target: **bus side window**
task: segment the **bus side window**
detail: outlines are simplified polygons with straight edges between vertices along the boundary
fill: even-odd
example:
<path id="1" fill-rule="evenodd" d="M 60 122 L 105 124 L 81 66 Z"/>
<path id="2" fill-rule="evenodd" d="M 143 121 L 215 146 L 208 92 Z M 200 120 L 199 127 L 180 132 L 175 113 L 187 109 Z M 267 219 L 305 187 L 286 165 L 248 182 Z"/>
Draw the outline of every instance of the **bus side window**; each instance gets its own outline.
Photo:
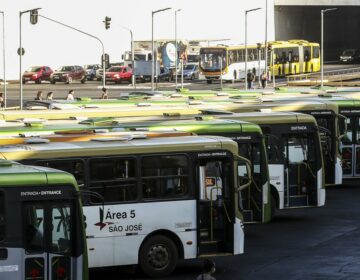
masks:
<path id="1" fill-rule="evenodd" d="M 90 189 L 102 195 L 105 202 L 112 202 L 133 201 L 138 198 L 138 192 L 136 174 L 136 168 L 135 159 L 123 158 L 98 158 L 96 159 L 91 159 L 89 163 L 90 175 Z M 91 203 L 100 203 L 97 197 L 91 197 Z"/>
<path id="2" fill-rule="evenodd" d="M 80 160 L 76 159 L 72 159 L 68 160 L 59 160 L 43 161 L 39 161 L 35 164 L 39 165 L 52 168 L 57 169 L 68 172 L 74 175 L 75 178 L 78 184 L 81 186 L 84 184 L 84 162 Z"/>
<path id="3" fill-rule="evenodd" d="M 141 172 L 143 197 L 146 199 L 157 199 L 183 197 L 188 193 L 188 167 L 189 165 L 187 156 L 182 155 L 166 155 L 162 156 L 150 156 L 142 158 L 142 165 Z"/>
<path id="4" fill-rule="evenodd" d="M 5 239 L 5 197 L 3 192 L 1 190 L 0 192 L 0 242 Z"/>

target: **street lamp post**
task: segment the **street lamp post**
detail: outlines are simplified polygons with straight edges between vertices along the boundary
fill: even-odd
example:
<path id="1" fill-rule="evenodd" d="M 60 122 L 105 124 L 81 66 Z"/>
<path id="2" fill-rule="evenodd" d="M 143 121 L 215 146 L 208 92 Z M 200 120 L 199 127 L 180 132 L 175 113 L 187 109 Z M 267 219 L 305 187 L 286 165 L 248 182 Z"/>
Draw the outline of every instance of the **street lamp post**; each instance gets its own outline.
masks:
<path id="1" fill-rule="evenodd" d="M 268 76 L 268 44 L 267 40 L 268 34 L 268 2 L 269 1 L 265 0 L 265 40 L 264 49 L 265 67 L 265 72 L 267 78 Z M 267 85 L 267 79 L 265 79 L 265 89 Z"/>
<path id="2" fill-rule="evenodd" d="M 3 74 L 4 92 L 4 108 L 6 108 L 7 104 L 7 94 L 6 77 L 6 71 L 5 56 L 6 58 L 5 51 L 5 16 L 4 11 L 0 11 L 0 12 L 2 15 L 2 23 L 3 31 L 2 29 L 3 37 Z"/>
<path id="3" fill-rule="evenodd" d="M 324 14 L 327 12 L 336 10 L 339 8 L 329 8 L 331 9 L 327 9 L 321 10 L 321 89 L 323 86 L 323 78 L 324 72 L 323 74 L 324 64 L 324 54 L 323 47 L 324 41 L 323 29 L 324 23 L 323 25 L 324 19 Z"/>
<path id="4" fill-rule="evenodd" d="M 247 14 L 254 11 L 260 10 L 262 8 L 253 8 L 255 9 L 246 10 L 245 13 L 245 87 L 246 91 L 248 89 L 247 82 L 247 63 L 248 57 L 247 40 Z"/>
<path id="5" fill-rule="evenodd" d="M 22 73 L 22 57 L 24 53 L 23 54 L 22 41 L 22 25 L 21 18 L 23 14 L 32 12 L 33 11 L 37 11 L 41 9 L 42 8 L 35 8 L 37 9 L 33 9 L 19 12 L 19 26 L 20 30 L 19 35 L 20 36 L 19 41 L 20 46 L 19 47 L 18 53 L 20 58 L 19 59 L 19 75 L 20 93 L 20 108 L 22 111 L 23 105 L 23 92 Z"/>
<path id="6" fill-rule="evenodd" d="M 155 65 L 154 60 L 155 62 L 154 58 L 155 54 L 154 56 L 154 14 L 168 10 L 172 9 L 169 7 L 167 8 L 161 9 L 154 11 L 152 11 L 152 60 L 151 83 L 151 89 L 153 92 L 154 88 L 154 71 Z"/>
<path id="7" fill-rule="evenodd" d="M 177 75 L 178 67 L 177 69 L 178 63 L 178 50 L 177 33 L 177 13 L 181 11 L 181 9 L 177 9 L 175 12 L 175 88 L 176 90 L 178 86 Z"/>
<path id="8" fill-rule="evenodd" d="M 133 73 L 132 78 L 132 85 L 135 89 L 136 78 L 135 80 L 135 66 L 134 51 L 134 47 L 133 32 L 132 30 L 124 26 L 120 25 L 118 25 L 122 28 L 129 31 L 130 32 L 131 40 L 131 47 L 132 59 L 131 57 L 132 61 L 132 69 Z"/>

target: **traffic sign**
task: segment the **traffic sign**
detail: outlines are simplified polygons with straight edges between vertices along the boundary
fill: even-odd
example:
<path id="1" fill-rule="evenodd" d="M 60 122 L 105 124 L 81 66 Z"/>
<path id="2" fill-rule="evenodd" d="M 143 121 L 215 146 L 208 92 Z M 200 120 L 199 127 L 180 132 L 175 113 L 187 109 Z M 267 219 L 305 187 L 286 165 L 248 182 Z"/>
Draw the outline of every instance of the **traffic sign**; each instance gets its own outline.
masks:
<path id="1" fill-rule="evenodd" d="M 18 55 L 21 56 L 19 55 L 23 56 L 25 53 L 25 49 L 23 48 L 20 49 L 19 47 L 17 50 Z"/>

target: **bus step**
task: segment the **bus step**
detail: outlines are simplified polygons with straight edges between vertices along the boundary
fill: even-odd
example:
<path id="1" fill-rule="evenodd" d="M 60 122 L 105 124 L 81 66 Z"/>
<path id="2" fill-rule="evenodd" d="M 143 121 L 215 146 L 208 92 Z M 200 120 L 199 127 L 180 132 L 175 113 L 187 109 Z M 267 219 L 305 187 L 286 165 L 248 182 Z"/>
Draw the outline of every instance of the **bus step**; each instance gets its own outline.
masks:
<path id="1" fill-rule="evenodd" d="M 308 198 L 308 196 L 306 195 L 294 195 L 289 197 L 289 207 L 307 206 L 309 205 Z"/>
<path id="2" fill-rule="evenodd" d="M 254 219 L 253 215 L 253 211 L 251 210 L 242 210 L 242 211 L 244 222 L 252 222 Z"/>
<path id="3" fill-rule="evenodd" d="M 203 239 L 208 239 L 209 237 L 209 229 L 200 229 L 200 238 Z"/>
<path id="4" fill-rule="evenodd" d="M 224 244 L 220 241 L 218 240 L 215 240 L 211 241 L 200 241 L 200 254 L 209 254 L 218 252 L 222 252 L 224 248 L 223 248 L 222 244 Z"/>
<path id="5" fill-rule="evenodd" d="M 290 185 L 289 188 L 289 194 L 290 196 L 294 196 L 299 195 L 299 187 L 296 185 Z"/>

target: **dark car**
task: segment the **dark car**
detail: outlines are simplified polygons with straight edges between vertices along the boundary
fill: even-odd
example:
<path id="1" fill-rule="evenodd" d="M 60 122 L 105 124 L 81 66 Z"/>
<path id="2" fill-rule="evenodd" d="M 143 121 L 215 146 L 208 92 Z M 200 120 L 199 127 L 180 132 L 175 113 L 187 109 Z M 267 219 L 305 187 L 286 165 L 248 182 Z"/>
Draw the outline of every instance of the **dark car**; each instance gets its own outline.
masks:
<path id="1" fill-rule="evenodd" d="M 160 72 L 158 76 L 158 80 L 161 81 L 169 81 L 169 82 L 173 80 L 173 73 L 171 69 L 164 67 L 160 67 Z"/>
<path id="2" fill-rule="evenodd" d="M 80 66 L 63 66 L 59 68 L 51 75 L 51 83 L 54 84 L 57 82 L 64 82 L 70 85 L 73 81 L 77 80 L 81 82 L 81 83 L 85 83 L 86 79 L 86 73 L 84 69 Z"/>
<path id="3" fill-rule="evenodd" d="M 33 81 L 36 83 L 40 84 L 43 81 L 50 81 L 50 77 L 53 72 L 53 71 L 50 67 L 46 66 L 32 66 L 23 73 L 22 79 L 22 83 L 25 84 L 26 82 Z"/>
<path id="4" fill-rule="evenodd" d="M 345 63 L 359 63 L 360 61 L 360 51 L 356 49 L 347 49 L 343 51 L 343 52 L 340 56 L 340 62 Z"/>

